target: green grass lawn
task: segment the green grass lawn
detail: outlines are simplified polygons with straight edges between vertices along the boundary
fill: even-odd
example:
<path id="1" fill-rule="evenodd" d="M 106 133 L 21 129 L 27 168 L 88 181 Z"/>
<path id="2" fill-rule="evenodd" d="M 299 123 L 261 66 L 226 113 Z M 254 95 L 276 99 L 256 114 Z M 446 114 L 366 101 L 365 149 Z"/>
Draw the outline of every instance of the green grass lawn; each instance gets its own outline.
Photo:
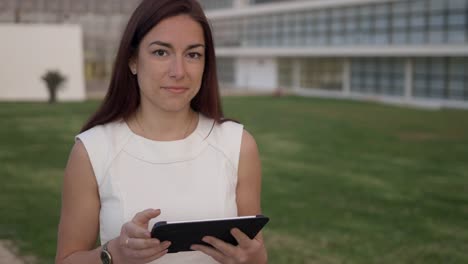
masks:
<path id="1" fill-rule="evenodd" d="M 468 111 L 454 110 L 433 111 L 404 108 L 368 103 L 292 97 L 279 98 L 265 97 L 230 97 L 224 99 L 226 115 L 241 121 L 257 140 L 262 158 L 263 172 L 263 184 L 262 201 L 264 214 L 272 218 L 264 232 L 271 264 L 354 263 L 468 263 Z M 51 263 L 55 254 L 56 234 L 60 205 L 60 189 L 63 171 L 75 135 L 83 123 L 97 106 L 96 102 L 81 103 L 63 103 L 55 105 L 24 103 L 0 103 L 0 239 L 13 239 L 24 254 L 36 255 L 45 263 Z"/>

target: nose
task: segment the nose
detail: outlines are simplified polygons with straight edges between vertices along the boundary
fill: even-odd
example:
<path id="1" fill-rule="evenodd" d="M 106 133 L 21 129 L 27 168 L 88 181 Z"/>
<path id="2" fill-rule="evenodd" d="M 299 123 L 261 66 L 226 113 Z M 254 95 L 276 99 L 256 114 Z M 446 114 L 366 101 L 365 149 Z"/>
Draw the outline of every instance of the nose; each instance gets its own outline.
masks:
<path id="1" fill-rule="evenodd" d="M 185 67 L 184 63 L 183 58 L 175 55 L 171 63 L 169 71 L 169 77 L 173 78 L 174 79 L 179 80 L 184 78 L 186 73 L 185 71 Z"/>

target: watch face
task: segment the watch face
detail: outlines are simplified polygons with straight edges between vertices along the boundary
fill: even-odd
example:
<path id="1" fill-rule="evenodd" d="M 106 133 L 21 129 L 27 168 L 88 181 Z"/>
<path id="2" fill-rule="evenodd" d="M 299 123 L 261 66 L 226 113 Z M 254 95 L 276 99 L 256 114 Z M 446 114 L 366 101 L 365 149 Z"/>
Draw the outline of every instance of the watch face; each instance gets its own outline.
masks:
<path id="1" fill-rule="evenodd" d="M 101 254 L 101 260 L 103 264 L 111 264 L 111 258 L 109 253 L 105 251 L 102 251 Z"/>

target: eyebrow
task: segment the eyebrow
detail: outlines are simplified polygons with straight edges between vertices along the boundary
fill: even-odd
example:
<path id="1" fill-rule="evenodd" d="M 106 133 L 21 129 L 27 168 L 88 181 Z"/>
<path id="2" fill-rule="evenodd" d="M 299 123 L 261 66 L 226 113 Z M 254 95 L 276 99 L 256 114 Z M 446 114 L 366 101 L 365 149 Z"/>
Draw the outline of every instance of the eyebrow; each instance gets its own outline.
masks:
<path id="1" fill-rule="evenodd" d="M 160 41 L 152 41 L 148 46 L 154 45 L 158 45 L 166 47 L 172 49 L 174 49 L 172 45 L 169 43 L 164 42 Z M 205 48 L 205 45 L 201 44 L 191 44 L 185 49 L 188 50 L 193 49 L 199 47 Z"/>

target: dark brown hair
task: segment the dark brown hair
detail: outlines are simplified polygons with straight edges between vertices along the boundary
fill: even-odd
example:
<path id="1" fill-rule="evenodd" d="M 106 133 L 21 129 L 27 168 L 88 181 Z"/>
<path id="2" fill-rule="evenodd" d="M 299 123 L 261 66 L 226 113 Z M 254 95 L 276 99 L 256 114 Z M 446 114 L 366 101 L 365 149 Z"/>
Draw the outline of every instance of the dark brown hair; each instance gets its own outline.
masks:
<path id="1" fill-rule="evenodd" d="M 137 79 L 131 72 L 128 65 L 130 59 L 135 56 L 139 45 L 144 36 L 155 26 L 164 19 L 177 15 L 186 14 L 199 23 L 203 29 L 206 49 L 205 64 L 200 90 L 190 103 L 193 110 L 213 119 L 218 123 L 222 123 L 224 119 L 221 106 L 216 68 L 214 45 L 211 29 L 206 17 L 199 3 L 195 0 L 143 0 L 132 15 L 123 34 L 117 55 L 112 74 L 108 91 L 100 107 L 81 129 L 82 132 L 95 126 L 130 117 L 137 109 L 140 103 L 140 94 Z"/>

